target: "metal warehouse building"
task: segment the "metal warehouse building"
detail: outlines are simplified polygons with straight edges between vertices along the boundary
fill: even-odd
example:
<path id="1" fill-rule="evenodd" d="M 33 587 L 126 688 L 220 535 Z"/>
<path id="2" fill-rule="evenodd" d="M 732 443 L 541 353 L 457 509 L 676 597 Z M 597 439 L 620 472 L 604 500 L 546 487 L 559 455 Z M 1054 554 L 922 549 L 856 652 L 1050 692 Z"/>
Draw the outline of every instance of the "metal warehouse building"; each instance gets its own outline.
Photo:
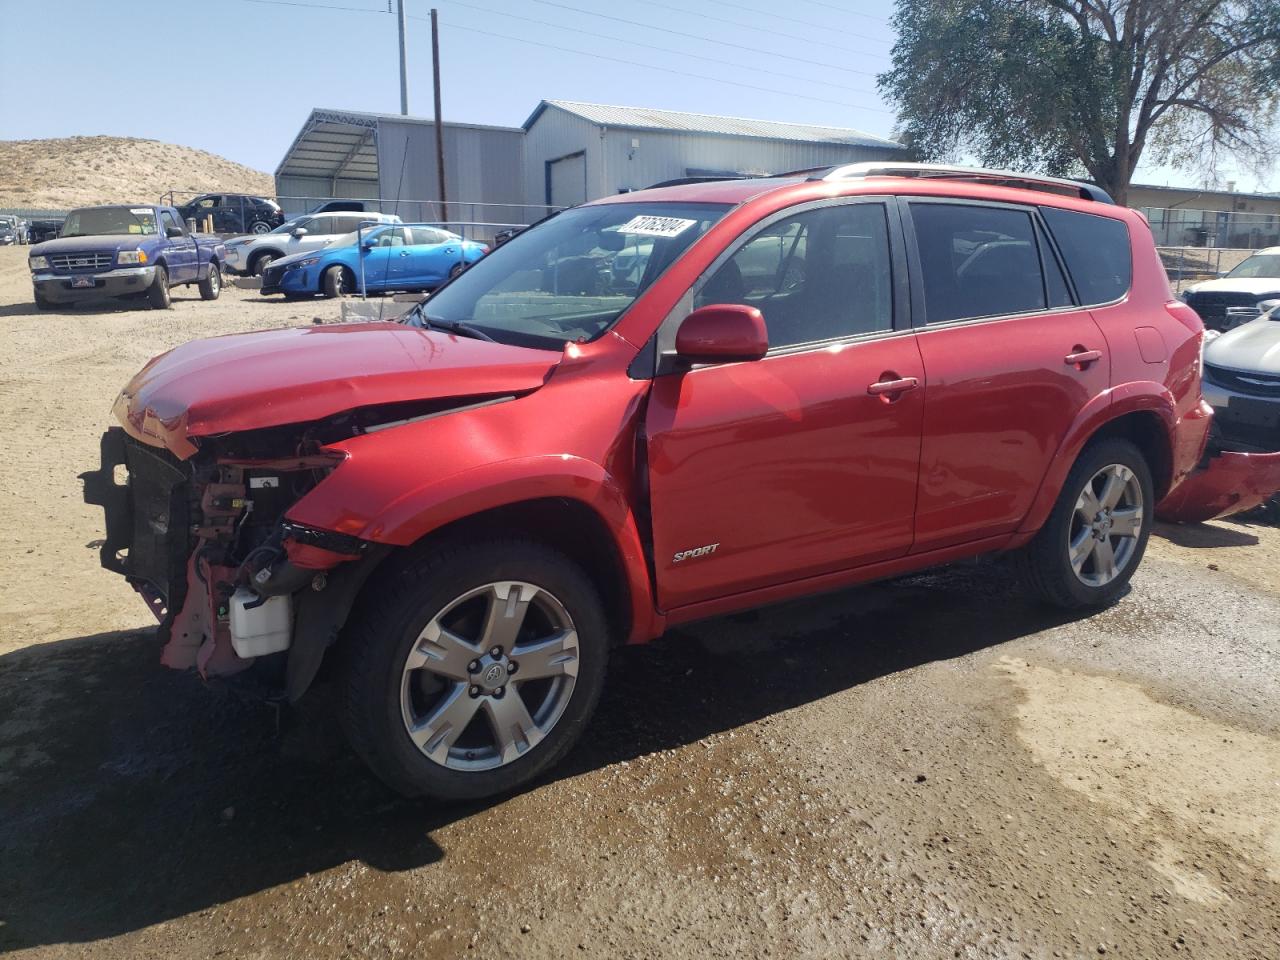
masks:
<path id="1" fill-rule="evenodd" d="M 901 155 L 900 144 L 853 129 L 755 120 L 663 110 L 601 105 L 559 100 L 542 100 L 524 124 L 525 202 L 561 207 L 682 177 L 765 175 L 810 167 L 886 159 Z"/>
<path id="2" fill-rule="evenodd" d="M 443 124 L 448 216 L 442 219 L 438 204 L 435 134 L 431 120 L 406 116 L 314 109 L 276 170 L 276 189 L 288 212 L 312 209 L 321 198 L 374 199 L 406 219 L 527 223 L 554 209 L 680 177 L 764 175 L 818 166 L 887 159 L 902 155 L 900 144 L 853 129 L 543 99 L 520 128 L 448 122 Z"/>
<path id="3" fill-rule="evenodd" d="M 314 109 L 275 172 L 276 192 L 287 213 L 310 211 L 321 199 L 342 198 L 381 201 L 384 211 L 397 213 L 406 221 L 440 220 L 438 181 L 435 130 L 431 120 L 406 116 Z M 449 206 L 450 220 L 528 222 L 523 186 L 522 149 L 524 133 L 520 128 L 448 122 L 442 123 L 448 200 L 472 202 Z M 479 207 L 481 201 L 495 206 Z"/>

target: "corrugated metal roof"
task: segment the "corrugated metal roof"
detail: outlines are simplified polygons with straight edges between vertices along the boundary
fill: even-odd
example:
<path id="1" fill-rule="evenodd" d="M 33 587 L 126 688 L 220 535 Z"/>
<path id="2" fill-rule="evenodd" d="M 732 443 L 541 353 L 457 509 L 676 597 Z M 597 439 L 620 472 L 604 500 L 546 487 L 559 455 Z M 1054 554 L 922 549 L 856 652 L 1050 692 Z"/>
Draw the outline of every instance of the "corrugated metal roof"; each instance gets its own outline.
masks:
<path id="1" fill-rule="evenodd" d="M 658 109 L 597 104 L 563 100 L 542 100 L 524 124 L 524 129 L 528 129 L 548 106 L 556 107 L 598 125 L 618 128 L 706 133 L 762 139 L 839 144 L 902 150 L 900 143 L 851 128 L 750 119 Z"/>
<path id="2" fill-rule="evenodd" d="M 379 123 L 433 124 L 433 119 L 398 115 L 314 108 L 275 171 L 275 176 L 298 176 L 338 178 L 376 182 L 378 177 L 376 134 Z M 443 121 L 444 127 L 520 132 L 520 128 Z"/>

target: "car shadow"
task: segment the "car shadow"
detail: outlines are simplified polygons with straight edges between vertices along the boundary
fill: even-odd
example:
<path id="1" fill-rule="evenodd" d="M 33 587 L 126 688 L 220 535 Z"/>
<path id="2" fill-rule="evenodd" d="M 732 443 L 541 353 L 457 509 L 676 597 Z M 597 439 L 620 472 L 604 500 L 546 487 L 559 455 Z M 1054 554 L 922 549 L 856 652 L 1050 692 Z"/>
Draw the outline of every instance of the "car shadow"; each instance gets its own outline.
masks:
<path id="1" fill-rule="evenodd" d="M 1153 534 L 1179 546 L 1193 548 L 1211 548 L 1252 546 L 1259 543 L 1259 538 L 1252 533 L 1219 524 L 1200 523 L 1180 524 L 1157 522 L 1153 528 Z"/>
<path id="2" fill-rule="evenodd" d="M 0 305 L 0 317 L 52 317 L 70 315 L 103 315 L 138 312 L 148 312 L 153 309 L 145 298 L 136 298 L 53 305 L 44 309 L 36 308 L 34 301 Z M 200 295 L 186 296 L 171 292 L 171 299 L 174 306 L 188 302 L 202 302 Z"/>
<path id="3" fill-rule="evenodd" d="M 449 855 L 432 838 L 433 831 L 484 809 L 487 804 L 445 807 L 399 798 L 377 782 L 343 744 L 325 687 L 294 710 L 247 701 L 160 668 L 152 630 L 101 634 L 34 646 L 0 657 L 0 846 L 0 949 L 97 940 L 174 919 L 357 859 L 382 872 L 441 864 Z M 921 664 L 946 661 L 1066 622 L 1070 618 L 1022 599 L 1001 564 L 952 568 L 683 628 L 650 645 L 617 649 L 601 705 L 582 743 L 532 790 L 654 751 L 672 748 Z"/>

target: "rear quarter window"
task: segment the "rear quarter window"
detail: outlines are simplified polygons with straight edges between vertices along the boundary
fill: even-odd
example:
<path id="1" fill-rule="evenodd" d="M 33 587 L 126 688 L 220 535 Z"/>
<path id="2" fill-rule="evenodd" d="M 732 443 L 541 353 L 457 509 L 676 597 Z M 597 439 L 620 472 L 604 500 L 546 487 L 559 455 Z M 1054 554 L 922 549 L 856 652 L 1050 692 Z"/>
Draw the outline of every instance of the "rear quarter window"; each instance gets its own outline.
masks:
<path id="1" fill-rule="evenodd" d="M 1132 279 L 1132 257 L 1128 229 L 1124 222 L 1110 218 L 1042 206 L 1041 212 L 1062 254 L 1083 306 L 1097 305 L 1118 300 L 1128 293 Z"/>

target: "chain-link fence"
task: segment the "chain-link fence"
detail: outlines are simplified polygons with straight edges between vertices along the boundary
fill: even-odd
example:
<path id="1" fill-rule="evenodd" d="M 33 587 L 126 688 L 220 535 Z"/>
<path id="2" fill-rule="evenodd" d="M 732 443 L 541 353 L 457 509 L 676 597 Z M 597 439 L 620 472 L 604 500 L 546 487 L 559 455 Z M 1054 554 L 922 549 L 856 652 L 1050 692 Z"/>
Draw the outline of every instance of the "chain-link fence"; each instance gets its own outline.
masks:
<path id="1" fill-rule="evenodd" d="M 1142 207 L 1141 211 L 1149 221 L 1158 245 L 1167 247 L 1257 249 L 1280 244 L 1280 214 L 1251 213 L 1177 208 L 1160 208 Z"/>
<path id="2" fill-rule="evenodd" d="M 1225 274 L 1254 253 L 1252 249 L 1230 249 L 1187 246 L 1160 246 L 1158 250 L 1175 293 L 1179 293 L 1188 285 Z"/>

